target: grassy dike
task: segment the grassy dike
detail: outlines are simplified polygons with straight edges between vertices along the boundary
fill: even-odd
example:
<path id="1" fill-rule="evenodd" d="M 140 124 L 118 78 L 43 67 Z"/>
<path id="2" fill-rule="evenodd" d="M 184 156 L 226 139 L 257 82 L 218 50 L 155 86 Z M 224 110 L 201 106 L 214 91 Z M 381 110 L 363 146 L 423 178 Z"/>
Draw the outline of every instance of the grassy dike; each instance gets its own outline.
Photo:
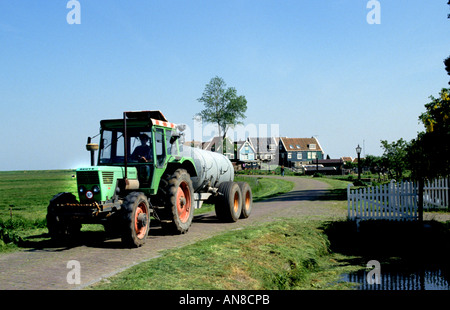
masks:
<path id="1" fill-rule="evenodd" d="M 352 285 L 339 280 L 341 274 L 358 268 L 341 262 L 340 255 L 331 253 L 329 249 L 330 244 L 322 230 L 320 221 L 304 221 L 296 219 L 282 219 L 277 221 L 227 232 L 182 248 L 165 251 L 162 256 L 140 264 L 90 287 L 89 289 L 104 290 L 133 290 L 138 289 L 161 290 L 280 290 L 301 289 L 349 289 Z"/>

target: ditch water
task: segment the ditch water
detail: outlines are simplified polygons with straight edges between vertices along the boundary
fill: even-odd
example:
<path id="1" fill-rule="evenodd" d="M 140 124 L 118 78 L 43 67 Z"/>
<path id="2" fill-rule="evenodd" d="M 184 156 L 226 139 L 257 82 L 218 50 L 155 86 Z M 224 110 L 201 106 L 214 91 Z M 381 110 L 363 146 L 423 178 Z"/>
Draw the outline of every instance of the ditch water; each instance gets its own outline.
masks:
<path id="1" fill-rule="evenodd" d="M 423 223 L 411 222 L 368 221 L 361 223 L 359 232 L 355 227 L 353 222 L 334 222 L 325 229 L 331 245 L 331 249 L 335 252 L 343 254 L 354 258 L 349 259 L 348 264 L 365 266 L 369 268 L 342 275 L 340 281 L 357 284 L 355 289 L 364 290 L 450 290 L 450 223 L 433 221 L 427 221 Z M 377 276 L 378 274 L 379 283 L 373 283 Z"/>
<path id="2" fill-rule="evenodd" d="M 379 284 L 374 283 L 374 284 L 369 283 L 368 278 L 370 279 L 369 271 L 361 270 L 357 272 L 342 275 L 341 281 L 355 283 L 357 284 L 356 289 L 361 290 L 450 290 L 450 283 L 448 275 L 446 275 L 442 269 L 420 269 L 422 270 L 410 271 L 389 271 L 385 272 L 381 271 L 379 275 Z"/>

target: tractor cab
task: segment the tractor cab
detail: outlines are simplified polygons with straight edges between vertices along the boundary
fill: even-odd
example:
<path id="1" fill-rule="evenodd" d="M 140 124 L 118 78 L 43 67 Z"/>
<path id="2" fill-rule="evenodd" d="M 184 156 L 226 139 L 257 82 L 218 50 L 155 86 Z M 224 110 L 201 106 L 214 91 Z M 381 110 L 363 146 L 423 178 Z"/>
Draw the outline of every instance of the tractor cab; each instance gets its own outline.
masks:
<path id="1" fill-rule="evenodd" d="M 140 112 L 125 112 L 123 119 L 101 120 L 101 134 L 98 158 L 98 166 L 119 166 L 124 167 L 125 179 L 127 176 L 127 171 L 133 168 L 137 170 L 139 185 L 139 189 L 153 189 L 153 193 L 159 185 L 155 183 L 156 179 L 152 176 L 159 175 L 166 169 L 167 163 L 170 157 L 178 155 L 178 149 L 176 139 L 177 135 L 176 125 L 167 121 L 160 111 L 144 111 Z"/>

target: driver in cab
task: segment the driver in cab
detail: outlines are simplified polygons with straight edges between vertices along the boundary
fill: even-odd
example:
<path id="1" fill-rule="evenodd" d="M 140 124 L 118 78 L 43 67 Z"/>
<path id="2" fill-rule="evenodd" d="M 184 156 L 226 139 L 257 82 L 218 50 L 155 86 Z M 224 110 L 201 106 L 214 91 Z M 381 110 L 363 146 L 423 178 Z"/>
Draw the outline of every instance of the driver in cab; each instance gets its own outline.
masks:
<path id="1" fill-rule="evenodd" d="M 149 138 L 146 134 L 142 134 L 138 136 L 141 143 L 141 145 L 136 147 L 133 152 L 131 156 L 133 160 L 137 160 L 140 162 L 150 162 L 152 159 L 152 149 L 150 145 L 148 145 Z"/>

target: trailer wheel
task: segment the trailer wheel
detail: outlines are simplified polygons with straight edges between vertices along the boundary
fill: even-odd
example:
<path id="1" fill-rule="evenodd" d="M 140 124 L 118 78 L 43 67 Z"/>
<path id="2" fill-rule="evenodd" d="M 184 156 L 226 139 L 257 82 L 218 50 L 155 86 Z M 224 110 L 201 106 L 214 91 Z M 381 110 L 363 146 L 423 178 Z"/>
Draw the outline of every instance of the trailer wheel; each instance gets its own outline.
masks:
<path id="1" fill-rule="evenodd" d="M 133 247 L 139 247 L 144 244 L 149 232 L 150 226 L 150 209 L 147 197 L 143 193 L 137 192 L 133 192 L 126 196 L 122 206 L 124 210 L 124 228 L 122 234 L 122 241 L 126 246 Z"/>
<path id="2" fill-rule="evenodd" d="M 71 193 L 67 192 L 63 192 L 57 194 L 51 199 L 48 207 L 46 216 L 48 232 L 52 240 L 60 241 L 64 241 L 74 237 L 80 232 L 81 228 L 81 223 L 74 221 L 70 221 L 58 214 L 57 209 L 57 204 L 72 203 L 78 203 L 77 198 Z"/>
<path id="3" fill-rule="evenodd" d="M 165 220 L 161 223 L 164 228 L 172 232 L 179 233 L 186 233 L 191 225 L 194 215 L 194 191 L 191 179 L 189 173 L 184 169 L 178 169 L 169 177 L 165 191 L 167 194 L 167 198 L 165 210 Z"/>
<path id="4" fill-rule="evenodd" d="M 219 185 L 218 190 L 220 194 L 215 204 L 215 209 L 216 215 L 220 220 L 230 222 L 236 222 L 239 218 L 241 213 L 242 207 L 242 196 L 241 191 L 239 185 L 235 182 L 224 182 Z"/>
<path id="5" fill-rule="evenodd" d="M 252 208 L 253 201 L 251 188 L 247 182 L 238 182 L 238 184 L 241 190 L 242 196 L 242 210 L 240 216 L 240 218 L 248 218 L 250 215 Z"/>

